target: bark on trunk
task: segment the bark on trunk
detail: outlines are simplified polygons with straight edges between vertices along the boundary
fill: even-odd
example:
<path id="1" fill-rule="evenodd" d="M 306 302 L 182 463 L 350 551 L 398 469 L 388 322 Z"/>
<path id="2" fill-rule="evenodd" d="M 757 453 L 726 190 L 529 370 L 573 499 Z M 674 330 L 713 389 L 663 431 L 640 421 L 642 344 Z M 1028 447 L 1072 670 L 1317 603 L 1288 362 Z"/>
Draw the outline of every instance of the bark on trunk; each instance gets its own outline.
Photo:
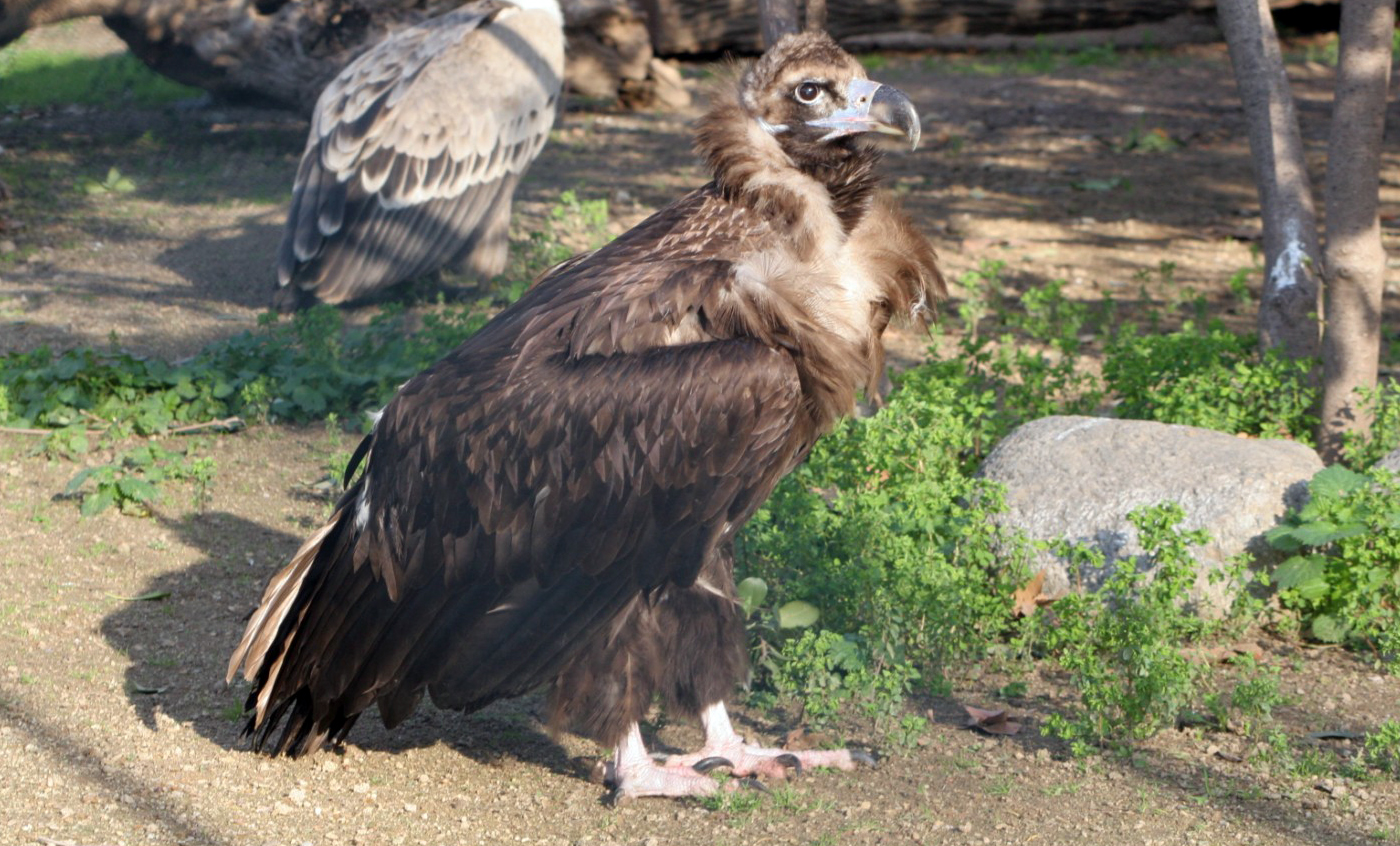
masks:
<path id="1" fill-rule="evenodd" d="M 1218 9 L 1220 26 L 1225 34 L 1246 117 L 1251 151 L 1262 210 L 1266 275 L 1258 318 L 1261 344 L 1297 358 L 1317 356 L 1319 350 L 1318 311 L 1319 271 L 1316 217 L 1295 110 L 1267 0 L 1219 0 Z"/>
<path id="2" fill-rule="evenodd" d="M 799 28 L 798 21 L 798 10 L 796 0 L 758 0 L 757 5 L 762 40 L 765 48 L 773 46 L 783 35 L 797 32 Z"/>
<path id="3" fill-rule="evenodd" d="M 1339 63 L 1330 129 L 1325 197 L 1327 235 L 1325 255 L 1325 327 L 1323 337 L 1323 395 L 1318 439 L 1320 456 L 1330 464 L 1341 459 L 1346 434 L 1369 435 L 1372 421 L 1371 409 L 1361 403 L 1359 391 L 1376 387 L 1380 348 L 1381 311 L 1385 263 L 1378 216 L 1380 155 L 1391 66 L 1391 41 L 1395 20 L 1394 0 L 1350 0 L 1342 5 Z"/>
<path id="4" fill-rule="evenodd" d="M 309 115 L 324 85 L 360 53 L 391 32 L 460 6 L 463 0 L 22 0 L 10 3 L 0 0 L 0 44 L 19 36 L 27 27 L 80 16 L 100 15 L 140 59 L 165 76 L 233 100 L 273 103 Z M 654 60 L 647 29 L 639 14 L 621 0 L 562 0 L 569 38 L 566 83 L 587 96 L 617 98 L 634 105 L 683 105 L 689 99 L 676 74 Z"/>

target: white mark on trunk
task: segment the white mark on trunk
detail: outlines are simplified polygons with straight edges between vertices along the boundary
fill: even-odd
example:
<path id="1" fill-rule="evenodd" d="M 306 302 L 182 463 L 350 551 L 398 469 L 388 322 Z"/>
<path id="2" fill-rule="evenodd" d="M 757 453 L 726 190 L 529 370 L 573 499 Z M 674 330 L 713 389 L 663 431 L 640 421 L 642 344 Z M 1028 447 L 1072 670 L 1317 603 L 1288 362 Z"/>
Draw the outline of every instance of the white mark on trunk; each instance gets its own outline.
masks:
<path id="1" fill-rule="evenodd" d="M 1279 292 L 1299 284 L 1305 271 L 1305 266 L 1310 260 L 1299 237 L 1299 228 L 1297 220 L 1288 220 L 1285 225 L 1286 244 L 1277 257 L 1270 272 L 1270 280 L 1272 291 Z"/>

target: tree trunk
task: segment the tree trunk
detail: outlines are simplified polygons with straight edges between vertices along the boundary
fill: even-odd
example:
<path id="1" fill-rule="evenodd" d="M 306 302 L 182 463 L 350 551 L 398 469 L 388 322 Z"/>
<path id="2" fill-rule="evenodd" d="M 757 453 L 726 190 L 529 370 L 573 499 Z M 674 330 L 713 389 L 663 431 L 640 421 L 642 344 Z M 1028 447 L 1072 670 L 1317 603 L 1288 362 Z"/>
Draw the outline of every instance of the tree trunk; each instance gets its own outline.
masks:
<path id="1" fill-rule="evenodd" d="M 1292 358 L 1315 357 L 1318 353 L 1318 250 L 1316 217 L 1294 106 L 1267 0 L 1218 0 L 1219 23 L 1225 35 L 1245 113 L 1262 214 L 1266 273 L 1258 318 L 1260 341 L 1265 348 L 1277 347 Z"/>
<path id="2" fill-rule="evenodd" d="M 323 86 L 349 62 L 389 33 L 460 6 L 463 0 L 16 0 L 0 0 L 0 44 L 18 37 L 27 27 L 79 16 L 99 15 L 138 57 L 162 75 L 231 99 L 276 104 L 309 115 Z M 689 99 L 677 75 L 654 60 L 645 23 L 623 0 L 561 0 L 569 39 L 566 84 L 587 96 L 619 98 L 632 105 L 683 105 Z"/>
<path id="3" fill-rule="evenodd" d="M 798 24 L 798 10 L 796 0 L 757 0 L 757 8 L 762 39 L 765 49 L 773 45 L 784 35 L 797 32 L 800 28 Z"/>
<path id="4" fill-rule="evenodd" d="M 1395 19 L 1394 0 L 1350 0 L 1342 5 L 1339 62 L 1330 130 L 1325 198 L 1326 226 L 1325 276 L 1326 318 L 1322 345 L 1324 369 L 1319 451 L 1328 464 L 1341 460 L 1345 433 L 1368 435 L 1371 425 L 1371 410 L 1360 402 L 1359 390 L 1375 389 L 1379 362 L 1381 310 L 1385 264 L 1378 214 L 1379 166 L 1391 64 L 1391 42 Z"/>

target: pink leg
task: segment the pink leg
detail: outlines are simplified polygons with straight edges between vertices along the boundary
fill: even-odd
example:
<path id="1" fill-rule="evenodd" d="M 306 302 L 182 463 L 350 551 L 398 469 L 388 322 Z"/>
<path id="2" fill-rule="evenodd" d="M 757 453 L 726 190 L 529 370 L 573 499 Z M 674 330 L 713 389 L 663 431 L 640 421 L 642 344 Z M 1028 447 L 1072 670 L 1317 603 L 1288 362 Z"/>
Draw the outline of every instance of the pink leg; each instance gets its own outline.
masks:
<path id="1" fill-rule="evenodd" d="M 704 747 L 696 753 L 668 757 L 665 762 L 665 769 L 679 771 L 690 769 L 704 772 L 717 767 L 729 766 L 733 774 L 741 776 L 763 776 L 775 779 L 785 779 L 790 769 L 800 773 L 803 768 L 822 767 L 851 770 L 859 763 L 874 765 L 875 757 L 866 751 L 841 749 L 793 751 L 748 745 L 734 730 L 723 703 L 716 702 L 705 709 L 702 715 L 706 736 Z"/>
<path id="2" fill-rule="evenodd" d="M 625 802 L 633 798 L 645 796 L 664 796 L 677 797 L 710 795 L 720 788 L 716 781 L 694 770 L 660 766 L 650 757 L 645 748 L 639 726 L 634 722 L 615 750 L 610 776 L 615 788 L 610 800 L 615 804 Z"/>

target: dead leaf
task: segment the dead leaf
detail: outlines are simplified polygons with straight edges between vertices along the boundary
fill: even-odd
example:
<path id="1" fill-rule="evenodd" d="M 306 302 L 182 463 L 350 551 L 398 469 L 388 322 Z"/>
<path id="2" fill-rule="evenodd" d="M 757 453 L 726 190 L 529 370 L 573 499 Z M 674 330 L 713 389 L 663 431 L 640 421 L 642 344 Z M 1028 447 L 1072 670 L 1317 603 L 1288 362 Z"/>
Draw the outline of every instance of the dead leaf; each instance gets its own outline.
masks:
<path id="1" fill-rule="evenodd" d="M 1052 597 L 1048 596 L 1042 591 L 1045 579 L 1045 570 L 1040 570 L 1027 583 L 1013 593 L 1013 615 L 1018 618 L 1027 617 L 1034 613 L 1036 609 L 1053 601 Z"/>
<path id="2" fill-rule="evenodd" d="M 1235 644 L 1190 649 L 1185 652 L 1188 656 L 1205 663 L 1216 664 L 1225 663 L 1241 656 L 1249 656 L 1257 662 L 1262 660 L 1264 656 L 1263 650 L 1256 644 L 1239 643 Z"/>
<path id="3" fill-rule="evenodd" d="M 1007 712 L 1003 709 L 993 711 L 977 708 L 973 706 L 962 705 L 969 716 L 965 727 L 979 729 L 990 734 L 1007 735 L 1017 734 L 1022 726 L 1015 718 L 1008 716 Z"/>
<path id="4" fill-rule="evenodd" d="M 781 747 L 786 750 L 799 751 L 825 748 L 832 745 L 833 738 L 827 734 L 819 732 L 809 732 L 800 726 L 786 733 Z"/>

